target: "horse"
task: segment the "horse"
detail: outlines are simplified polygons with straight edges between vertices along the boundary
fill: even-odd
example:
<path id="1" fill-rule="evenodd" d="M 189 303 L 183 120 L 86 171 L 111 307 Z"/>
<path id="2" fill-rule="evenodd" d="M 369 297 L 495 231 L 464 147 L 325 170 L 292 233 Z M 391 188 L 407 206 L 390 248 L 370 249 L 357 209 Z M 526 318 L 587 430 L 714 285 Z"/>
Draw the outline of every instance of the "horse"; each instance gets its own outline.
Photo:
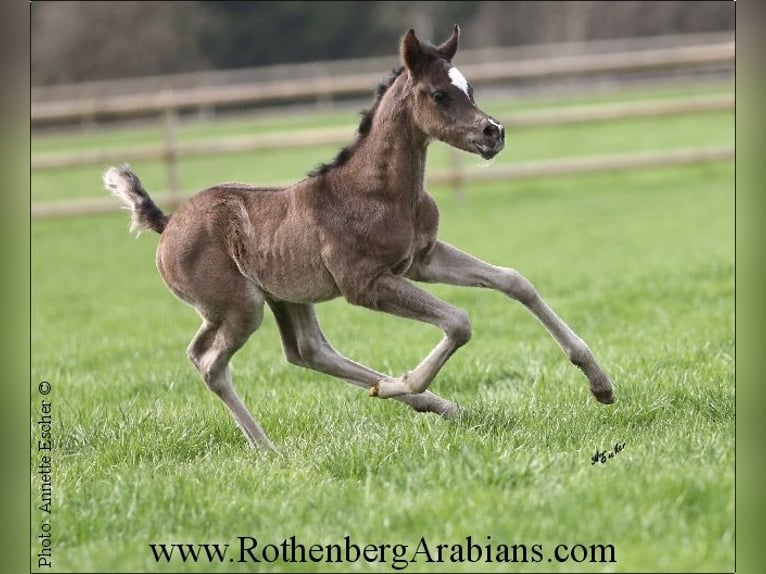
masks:
<path id="1" fill-rule="evenodd" d="M 614 402 L 613 386 L 586 343 L 545 303 L 531 282 L 515 269 L 488 264 L 438 239 L 439 210 L 433 197 L 426 192 L 424 182 L 427 148 L 433 139 L 490 160 L 505 147 L 504 125 L 478 108 L 471 84 L 452 62 L 458 48 L 460 29 L 456 24 L 450 37 L 438 46 L 418 39 L 410 28 L 400 42 L 401 65 L 378 89 L 373 106 L 364 112 L 354 141 L 340 151 L 332 162 L 320 165 L 300 181 L 285 187 L 259 187 L 242 183 L 221 183 L 188 198 L 170 215 L 156 206 L 129 165 L 107 168 L 102 177 L 106 190 L 121 199 L 132 212 L 130 231 L 152 230 L 160 234 L 155 265 L 172 294 L 195 308 L 203 322 L 186 351 L 207 387 L 224 402 L 252 447 L 276 448 L 240 399 L 233 385 L 228 362 L 262 323 L 265 303 L 273 313 L 280 333 L 284 357 L 290 363 L 330 375 L 366 389 L 371 397 L 397 400 L 420 412 L 432 412 L 450 419 L 461 412 L 456 404 L 430 391 L 428 387 L 450 357 L 471 338 L 471 325 L 465 311 L 444 301 L 415 285 L 420 282 L 495 289 L 525 306 L 550 333 L 572 363 L 583 372 L 596 399 L 605 405 Z M 386 375 L 342 356 L 325 337 L 315 315 L 315 304 L 342 296 L 350 304 L 434 325 L 443 331 L 443 338 L 417 366 L 399 377 Z"/>

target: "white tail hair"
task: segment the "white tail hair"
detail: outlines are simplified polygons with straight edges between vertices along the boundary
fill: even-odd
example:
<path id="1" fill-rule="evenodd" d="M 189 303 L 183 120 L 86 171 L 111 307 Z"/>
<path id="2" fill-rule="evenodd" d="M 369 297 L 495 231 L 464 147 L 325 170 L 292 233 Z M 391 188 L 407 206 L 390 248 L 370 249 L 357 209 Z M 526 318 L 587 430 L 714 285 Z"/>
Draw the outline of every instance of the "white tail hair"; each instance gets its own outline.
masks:
<path id="1" fill-rule="evenodd" d="M 144 230 L 153 230 L 159 233 L 163 231 L 168 218 L 162 212 L 154 203 L 144 189 L 139 179 L 131 169 L 129 165 L 125 164 L 121 168 L 110 167 L 102 175 L 102 179 L 105 189 L 123 202 L 125 208 L 131 211 L 130 233 L 136 231 L 138 236 Z"/>

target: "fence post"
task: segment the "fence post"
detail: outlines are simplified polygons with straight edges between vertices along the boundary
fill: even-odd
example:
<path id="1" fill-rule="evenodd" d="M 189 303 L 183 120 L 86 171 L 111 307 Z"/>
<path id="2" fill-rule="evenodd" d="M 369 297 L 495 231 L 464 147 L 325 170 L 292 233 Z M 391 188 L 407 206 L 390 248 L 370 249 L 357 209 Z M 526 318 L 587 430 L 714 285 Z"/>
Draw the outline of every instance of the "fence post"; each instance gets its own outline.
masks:
<path id="1" fill-rule="evenodd" d="M 165 146 L 164 157 L 167 173 L 167 178 L 166 182 L 170 208 L 176 208 L 181 202 L 178 175 L 178 162 L 176 130 L 177 124 L 177 110 L 169 104 L 165 109 L 164 118 Z"/>

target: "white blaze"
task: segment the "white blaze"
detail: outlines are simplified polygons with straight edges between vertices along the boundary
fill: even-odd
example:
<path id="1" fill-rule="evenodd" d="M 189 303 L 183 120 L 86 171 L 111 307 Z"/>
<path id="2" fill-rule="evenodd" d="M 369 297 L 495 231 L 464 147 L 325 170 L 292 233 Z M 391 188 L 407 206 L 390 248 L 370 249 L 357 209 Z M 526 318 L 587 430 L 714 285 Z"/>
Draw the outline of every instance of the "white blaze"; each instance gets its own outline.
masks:
<path id="1" fill-rule="evenodd" d="M 470 98 L 468 87 L 468 82 L 461 72 L 455 67 L 451 67 L 448 72 L 448 75 L 450 79 L 452 84 L 459 89 L 464 93 Z"/>

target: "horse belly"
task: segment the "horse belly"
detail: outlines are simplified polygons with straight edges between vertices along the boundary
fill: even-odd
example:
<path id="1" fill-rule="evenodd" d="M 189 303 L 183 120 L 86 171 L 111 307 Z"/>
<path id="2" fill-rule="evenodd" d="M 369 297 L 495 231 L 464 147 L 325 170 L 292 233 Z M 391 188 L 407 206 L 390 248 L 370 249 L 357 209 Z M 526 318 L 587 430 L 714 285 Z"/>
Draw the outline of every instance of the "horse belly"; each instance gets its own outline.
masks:
<path id="1" fill-rule="evenodd" d="M 245 248 L 245 259 L 242 271 L 250 276 L 272 299 L 303 303 L 317 302 L 334 298 L 339 295 L 336 283 L 322 262 L 319 244 L 314 234 L 306 233 L 306 229 L 288 220 L 277 226 L 265 226 L 252 243 Z"/>
<path id="2" fill-rule="evenodd" d="M 257 267 L 256 280 L 263 290 L 273 299 L 301 303 L 310 303 L 324 301 L 337 297 L 340 293 L 334 280 L 318 259 L 314 261 L 307 261 L 302 257 L 295 258 L 288 255 L 284 255 L 277 258 L 267 257 L 259 259 Z"/>

